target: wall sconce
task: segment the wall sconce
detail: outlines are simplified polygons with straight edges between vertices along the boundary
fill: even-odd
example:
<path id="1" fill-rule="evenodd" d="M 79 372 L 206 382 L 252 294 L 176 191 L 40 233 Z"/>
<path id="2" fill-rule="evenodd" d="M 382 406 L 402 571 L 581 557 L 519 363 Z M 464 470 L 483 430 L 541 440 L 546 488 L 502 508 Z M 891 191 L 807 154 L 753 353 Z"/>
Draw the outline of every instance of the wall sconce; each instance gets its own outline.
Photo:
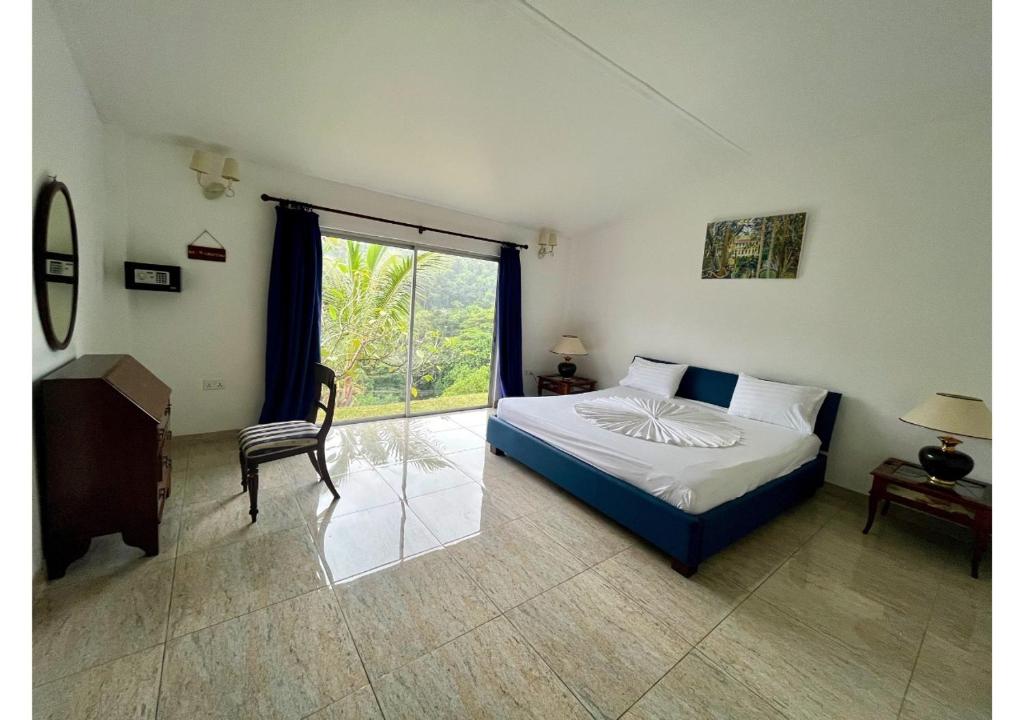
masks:
<path id="1" fill-rule="evenodd" d="M 542 258 L 548 255 L 553 256 L 557 245 L 558 239 L 557 233 L 553 230 L 544 228 L 540 232 L 538 240 L 538 257 Z"/>
<path id="2" fill-rule="evenodd" d="M 238 160 L 231 158 L 224 158 L 217 154 L 202 150 L 195 150 L 190 164 L 190 169 L 196 172 L 197 180 L 205 197 L 212 200 L 222 196 L 233 197 L 235 193 L 231 183 L 240 181 Z"/>

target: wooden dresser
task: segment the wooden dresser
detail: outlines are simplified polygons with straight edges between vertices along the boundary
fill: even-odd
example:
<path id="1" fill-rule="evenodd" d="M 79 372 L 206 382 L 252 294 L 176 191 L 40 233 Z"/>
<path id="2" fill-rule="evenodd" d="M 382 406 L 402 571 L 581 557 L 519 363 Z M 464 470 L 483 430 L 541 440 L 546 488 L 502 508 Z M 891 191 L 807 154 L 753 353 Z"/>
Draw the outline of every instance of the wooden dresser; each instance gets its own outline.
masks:
<path id="1" fill-rule="evenodd" d="M 170 388 L 129 355 L 84 355 L 44 377 L 41 382 L 41 436 L 39 440 L 40 505 L 42 514 L 43 546 L 49 579 L 63 577 L 69 564 L 86 552 L 93 537 L 120 532 L 124 541 L 151 556 L 159 554 L 159 526 L 164 502 L 171 492 L 171 461 L 168 455 L 170 436 Z"/>

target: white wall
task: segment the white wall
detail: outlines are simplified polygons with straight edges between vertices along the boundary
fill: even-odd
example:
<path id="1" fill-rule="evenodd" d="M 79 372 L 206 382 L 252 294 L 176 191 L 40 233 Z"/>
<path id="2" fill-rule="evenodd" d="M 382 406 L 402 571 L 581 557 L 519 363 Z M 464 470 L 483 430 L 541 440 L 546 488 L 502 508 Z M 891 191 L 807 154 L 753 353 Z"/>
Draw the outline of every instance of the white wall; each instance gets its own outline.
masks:
<path id="1" fill-rule="evenodd" d="M 75 330 L 69 348 L 55 352 L 47 346 L 37 310 L 32 315 L 32 373 L 33 381 L 85 352 L 104 351 L 125 327 L 126 299 L 105 279 L 104 266 L 116 262 L 123 251 L 123 237 L 110 234 L 111 218 L 108 212 L 110 191 L 104 162 L 105 152 L 104 129 L 71 56 L 49 3 L 44 0 L 33 3 L 33 199 L 52 174 L 68 186 L 76 216 L 80 259 L 79 305 Z M 42 565 L 37 484 L 33 471 L 33 568 L 36 572 Z M 23 242 L 31 244 L 32 238 L 24 238 Z"/>
<path id="2" fill-rule="evenodd" d="M 179 435 L 237 428 L 256 422 L 263 399 L 266 302 L 274 227 L 274 205 L 258 198 L 263 193 L 532 245 L 523 255 L 524 368 L 549 372 L 556 360 L 546 351 L 562 332 L 570 241 L 562 242 L 555 257 L 538 260 L 535 247 L 536 231 L 491 221 L 418 202 L 304 176 L 241 158 L 242 182 L 236 185 L 237 197 L 205 200 L 188 165 L 192 150 L 174 143 L 124 136 L 124 164 L 126 169 L 128 260 L 181 265 L 183 290 L 180 294 L 125 291 L 131 306 L 132 353 L 173 388 L 174 428 Z M 427 233 L 420 238 L 416 231 L 320 212 L 322 224 L 336 229 L 483 253 L 495 253 L 497 246 Z M 186 245 L 205 228 L 227 247 L 226 264 L 186 259 Z M 224 379 L 226 387 L 221 391 L 202 391 L 202 379 Z"/>
<path id="3" fill-rule="evenodd" d="M 634 353 L 830 388 L 844 393 L 829 464 L 828 481 L 863 491 L 868 485 L 868 472 L 889 454 L 914 459 L 919 446 L 934 443 L 936 433 L 900 423 L 897 418 L 934 391 L 954 391 L 982 397 L 991 406 L 991 243 L 990 118 L 972 117 L 901 132 L 855 139 L 830 147 L 805 147 L 801 153 L 751 159 L 702 182 L 670 189 L 624 221 L 577 238 L 568 317 L 592 353 L 580 361 L 581 370 L 607 384 L 618 381 Z M 809 213 L 797 280 L 700 280 L 705 227 L 709 221 L 796 211 Z M 962 448 L 976 459 L 975 477 L 991 478 L 991 442 L 973 440 Z"/>

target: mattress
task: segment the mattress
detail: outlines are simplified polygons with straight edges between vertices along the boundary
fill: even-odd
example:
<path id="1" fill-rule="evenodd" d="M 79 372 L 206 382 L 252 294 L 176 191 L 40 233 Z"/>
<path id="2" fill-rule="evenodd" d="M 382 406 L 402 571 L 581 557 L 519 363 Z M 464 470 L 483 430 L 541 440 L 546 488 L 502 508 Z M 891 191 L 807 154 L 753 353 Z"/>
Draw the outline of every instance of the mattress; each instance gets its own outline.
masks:
<path id="1" fill-rule="evenodd" d="M 815 457 L 821 445 L 818 436 L 802 434 L 787 428 L 729 415 L 720 406 L 674 397 L 672 402 L 699 407 L 723 415 L 743 432 L 743 438 L 734 446 L 718 448 L 683 447 L 634 438 L 601 428 L 578 417 L 573 409 L 576 403 L 598 397 L 621 396 L 657 397 L 633 388 L 615 387 L 594 392 L 563 396 L 504 398 L 499 401 L 496 412 L 498 418 L 611 475 L 635 486 L 688 513 L 700 514 L 729 501 L 794 470 Z"/>

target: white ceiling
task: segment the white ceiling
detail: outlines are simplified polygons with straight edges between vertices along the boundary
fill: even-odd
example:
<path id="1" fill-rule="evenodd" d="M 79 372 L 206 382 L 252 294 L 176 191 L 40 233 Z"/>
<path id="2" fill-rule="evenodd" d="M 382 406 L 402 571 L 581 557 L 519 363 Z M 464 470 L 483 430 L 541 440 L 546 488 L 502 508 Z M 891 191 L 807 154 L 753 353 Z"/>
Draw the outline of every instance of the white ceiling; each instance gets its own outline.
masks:
<path id="1" fill-rule="evenodd" d="M 142 135 L 190 137 L 232 149 L 238 156 L 526 226 L 553 226 L 569 234 L 613 220 L 664 183 L 696 178 L 749 156 L 987 109 L 990 102 L 990 10 L 981 0 L 795 0 L 791 2 L 678 0 L 530 0 L 531 6 L 514 0 L 345 1 L 197 0 L 53 0 L 66 35 L 102 118 Z M 643 82 L 631 79 L 610 63 L 616 63 Z"/>

